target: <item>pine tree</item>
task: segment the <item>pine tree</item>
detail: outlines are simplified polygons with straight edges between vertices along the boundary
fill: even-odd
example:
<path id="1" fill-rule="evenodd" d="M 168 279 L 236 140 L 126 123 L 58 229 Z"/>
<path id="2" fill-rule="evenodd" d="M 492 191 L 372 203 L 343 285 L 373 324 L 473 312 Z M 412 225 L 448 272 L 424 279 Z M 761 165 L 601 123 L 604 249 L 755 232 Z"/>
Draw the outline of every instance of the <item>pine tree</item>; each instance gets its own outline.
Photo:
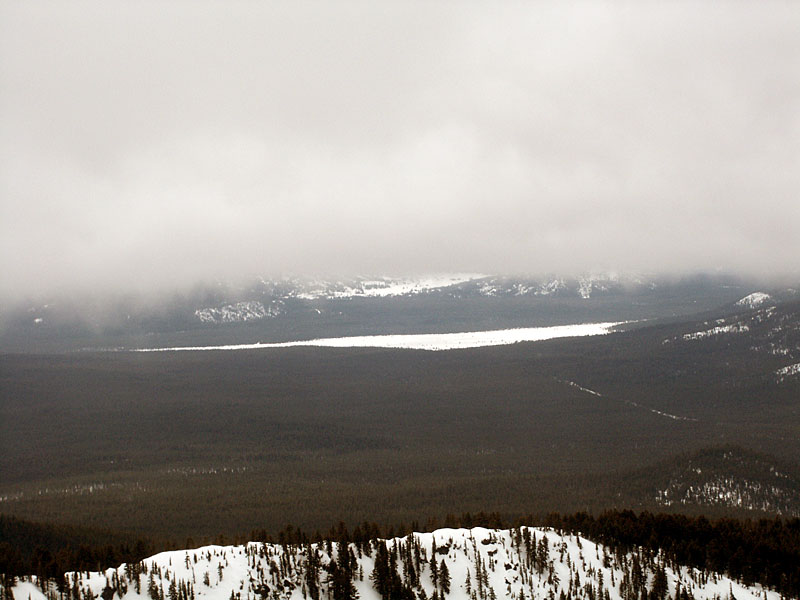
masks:
<path id="1" fill-rule="evenodd" d="M 451 579 L 447 565 L 443 558 L 439 570 L 439 576 L 440 584 L 443 594 L 448 594 L 450 590 Z"/>
<path id="2" fill-rule="evenodd" d="M 650 596 L 652 599 L 659 600 L 665 600 L 668 592 L 668 583 L 665 569 L 662 563 L 655 568 L 655 573 Z"/>
<path id="3" fill-rule="evenodd" d="M 385 543 L 378 542 L 374 568 L 370 576 L 373 585 L 382 598 L 388 599 L 391 583 L 390 578 L 389 555 Z"/>
<path id="4" fill-rule="evenodd" d="M 154 574 L 151 572 L 149 576 L 148 585 L 148 596 L 153 600 L 160 600 L 160 587 L 155 582 Z"/>
<path id="5" fill-rule="evenodd" d="M 347 544 L 343 542 L 337 542 L 337 550 L 338 562 L 332 559 L 329 566 L 332 582 L 333 600 L 351 600 L 357 598 L 358 594 L 353 583 L 353 567 L 356 561 Z"/>

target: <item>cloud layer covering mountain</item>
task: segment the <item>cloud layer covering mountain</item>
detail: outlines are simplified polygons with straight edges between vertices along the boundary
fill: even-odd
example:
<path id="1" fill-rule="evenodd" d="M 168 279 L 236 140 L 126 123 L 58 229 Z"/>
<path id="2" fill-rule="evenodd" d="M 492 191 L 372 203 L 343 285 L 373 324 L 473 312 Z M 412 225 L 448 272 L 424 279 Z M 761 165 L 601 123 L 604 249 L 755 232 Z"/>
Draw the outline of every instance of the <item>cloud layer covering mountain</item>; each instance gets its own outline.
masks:
<path id="1" fill-rule="evenodd" d="M 672 271 L 719 268 L 757 273 L 796 274 L 800 243 L 800 83 L 800 6 L 793 3 L 744 4 L 434 5 L 411 3 L 271 4 L 11 3 L 0 3 L 0 291 L 4 296 L 48 292 L 63 287 L 152 288 L 212 279 L 283 273 L 551 272 L 609 268 Z"/>

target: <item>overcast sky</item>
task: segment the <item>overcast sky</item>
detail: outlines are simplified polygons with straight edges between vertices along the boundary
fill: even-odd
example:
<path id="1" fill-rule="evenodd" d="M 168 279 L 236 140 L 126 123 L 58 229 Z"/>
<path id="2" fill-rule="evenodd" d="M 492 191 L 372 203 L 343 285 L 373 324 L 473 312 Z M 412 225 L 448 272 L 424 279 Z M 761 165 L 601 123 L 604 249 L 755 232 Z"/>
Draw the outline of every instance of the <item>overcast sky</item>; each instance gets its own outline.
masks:
<path id="1" fill-rule="evenodd" d="M 149 288 L 260 274 L 402 274 L 444 272 L 531 273 L 602 270 L 670 271 L 722 269 L 756 273 L 797 274 L 800 257 L 800 2 L 586 3 L 582 4 L 423 2 L 189 2 L 0 2 L 0 294 L 46 293 L 66 287 Z"/>

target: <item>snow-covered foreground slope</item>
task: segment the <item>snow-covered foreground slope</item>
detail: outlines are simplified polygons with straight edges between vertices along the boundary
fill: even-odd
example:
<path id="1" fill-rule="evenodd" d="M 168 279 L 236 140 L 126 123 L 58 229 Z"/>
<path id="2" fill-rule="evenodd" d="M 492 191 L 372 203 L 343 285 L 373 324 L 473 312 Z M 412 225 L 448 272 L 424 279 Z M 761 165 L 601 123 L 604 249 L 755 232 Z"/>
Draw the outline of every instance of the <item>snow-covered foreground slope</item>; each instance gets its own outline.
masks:
<path id="1" fill-rule="evenodd" d="M 429 350 L 435 351 L 501 345 L 530 341 L 539 341 L 563 337 L 573 337 L 608 334 L 614 326 L 622 322 L 608 322 L 545 327 L 521 328 L 487 331 L 428 334 L 377 335 L 318 339 L 288 342 L 209 346 L 138 349 L 139 352 L 215 350 L 244 350 L 306 346 L 329 347 L 369 347 Z"/>
<path id="2" fill-rule="evenodd" d="M 446 597 L 461 600 L 492 600 L 498 598 L 562 598 L 619 599 L 640 598 L 644 589 L 650 598 L 683 597 L 698 599 L 778 599 L 780 595 L 757 586 L 748 587 L 721 575 L 672 565 L 644 551 L 619 555 L 578 536 L 560 535 L 552 530 L 525 527 L 513 530 L 465 529 L 446 529 L 389 540 L 347 544 L 279 545 L 252 543 L 245 546 L 213 546 L 158 554 L 137 564 L 123 566 L 100 573 L 71 573 L 66 576 L 71 598 L 115 600 L 163 600 L 248 600 L 358 597 L 364 600 L 379 600 L 378 586 L 384 590 L 383 597 L 418 598 Z M 45 596 L 31 582 L 19 582 L 14 589 L 15 600 L 42 600 Z"/>

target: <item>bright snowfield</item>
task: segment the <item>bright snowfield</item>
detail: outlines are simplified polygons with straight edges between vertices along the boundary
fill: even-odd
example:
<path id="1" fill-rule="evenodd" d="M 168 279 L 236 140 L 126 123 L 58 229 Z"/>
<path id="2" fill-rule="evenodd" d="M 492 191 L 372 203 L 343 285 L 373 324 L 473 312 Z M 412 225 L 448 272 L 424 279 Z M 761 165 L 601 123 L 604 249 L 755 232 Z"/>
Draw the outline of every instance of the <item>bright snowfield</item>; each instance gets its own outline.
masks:
<path id="1" fill-rule="evenodd" d="M 772 301 L 772 297 L 768 294 L 763 292 L 754 292 L 736 302 L 734 305 L 751 309 L 757 308 Z"/>
<path id="2" fill-rule="evenodd" d="M 340 282 L 335 284 L 328 282 L 321 282 L 316 285 L 312 284 L 311 289 L 295 295 L 297 298 L 311 300 L 321 298 L 378 297 L 387 297 L 419 294 L 468 282 L 477 279 L 486 278 L 485 274 L 462 274 L 434 275 L 413 279 L 398 279 L 386 277 L 369 280 L 361 280 L 357 286 L 349 285 Z"/>
<path id="3" fill-rule="evenodd" d="M 431 598 L 434 593 L 457 600 L 576 598 L 607 598 L 611 600 L 640 596 L 644 585 L 650 593 L 654 586 L 673 598 L 679 586 L 696 599 L 779 600 L 779 594 L 757 586 L 747 587 L 724 576 L 681 567 L 676 570 L 664 564 L 660 557 L 648 558 L 645 552 L 619 556 L 585 539 L 544 529 L 493 530 L 477 529 L 448 529 L 362 545 L 350 544 L 354 588 L 360 600 L 380 600 L 371 578 L 379 553 L 377 544 L 384 544 L 393 560 L 387 562 L 397 581 L 409 586 L 417 598 Z M 332 598 L 333 571 L 330 567 L 331 556 L 342 566 L 341 546 L 333 543 L 329 554 L 327 545 L 291 546 L 251 543 L 246 546 L 209 546 L 196 549 L 161 553 L 135 565 L 122 566 L 103 573 L 68 573 L 69 583 L 83 599 L 130 600 L 168 599 L 181 600 L 247 600 Z M 45 596 L 31 582 L 21 582 L 13 589 L 15 600 L 44 600 Z M 446 587 L 440 574 L 435 584 L 430 562 L 433 555 L 439 575 L 445 566 L 451 580 Z"/>
<path id="4" fill-rule="evenodd" d="M 502 345 L 531 341 L 539 341 L 563 337 L 572 337 L 607 334 L 615 326 L 623 322 L 607 322 L 546 327 L 520 328 L 489 331 L 429 334 L 376 335 L 318 339 L 276 343 L 263 343 L 232 345 L 136 349 L 140 352 L 216 350 L 243 350 L 310 346 L 343 348 L 348 347 L 368 347 L 427 350 L 436 351 Z"/>

